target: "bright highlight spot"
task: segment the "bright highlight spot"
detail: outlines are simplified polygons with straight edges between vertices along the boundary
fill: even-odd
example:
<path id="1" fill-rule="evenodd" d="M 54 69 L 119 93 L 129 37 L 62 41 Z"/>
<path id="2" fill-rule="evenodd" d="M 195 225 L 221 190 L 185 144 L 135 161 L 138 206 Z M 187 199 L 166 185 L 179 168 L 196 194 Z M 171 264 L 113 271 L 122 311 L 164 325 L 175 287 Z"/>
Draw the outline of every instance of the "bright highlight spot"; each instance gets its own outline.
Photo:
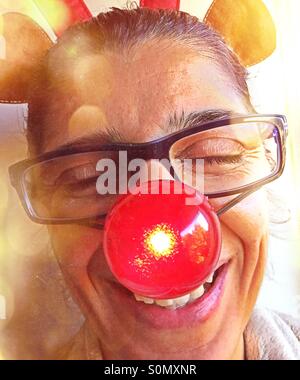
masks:
<path id="1" fill-rule="evenodd" d="M 0 294 L 0 320 L 2 320 L 6 319 L 6 301 L 4 296 Z"/>
<path id="2" fill-rule="evenodd" d="M 42 12 L 46 17 L 49 23 L 54 30 L 60 30 L 64 29 L 66 25 L 68 25 L 69 21 L 71 17 L 69 10 L 67 6 L 63 1 L 59 0 L 53 0 L 49 1 L 41 0 L 36 0 L 35 3 Z"/>
<path id="3" fill-rule="evenodd" d="M 0 35 L 3 35 L 4 27 L 3 15 L 1 13 L 0 18 Z"/>
<path id="4" fill-rule="evenodd" d="M 171 228 L 167 226 L 162 224 L 157 226 L 153 229 L 146 233 L 145 240 L 144 239 L 145 246 L 150 253 L 155 256 L 156 259 L 159 259 L 163 257 L 167 257 L 173 254 L 176 242 L 176 236 L 174 232 Z"/>
<path id="5" fill-rule="evenodd" d="M 7 325 L 11 319 L 14 313 L 15 307 L 15 302 L 14 291 L 12 286 L 6 282 L 4 280 L 1 275 L 0 280 L 0 335 L 1 337 L 1 333 Z"/>
<path id="6" fill-rule="evenodd" d="M 149 243 L 152 249 L 161 254 L 165 253 L 164 252 L 169 250 L 171 246 L 171 237 L 166 233 L 162 231 L 158 231 L 154 233 L 150 236 Z"/>
<path id="7" fill-rule="evenodd" d="M 5 60 L 6 58 L 6 41 L 3 35 L 0 35 L 0 58 L 1 60 Z"/>

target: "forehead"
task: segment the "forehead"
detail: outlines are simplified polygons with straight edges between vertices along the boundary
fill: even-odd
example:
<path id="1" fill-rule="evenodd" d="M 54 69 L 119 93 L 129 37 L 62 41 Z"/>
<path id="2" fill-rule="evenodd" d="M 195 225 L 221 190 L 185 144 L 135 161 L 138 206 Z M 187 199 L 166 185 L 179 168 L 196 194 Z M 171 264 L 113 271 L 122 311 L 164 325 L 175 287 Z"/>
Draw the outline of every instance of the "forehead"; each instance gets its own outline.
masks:
<path id="1" fill-rule="evenodd" d="M 178 114 L 217 109 L 223 109 L 239 113 L 244 112 L 245 107 L 241 98 L 234 89 L 234 85 L 229 75 L 210 59 L 199 56 L 195 52 L 183 47 L 171 47 L 165 44 L 144 46 L 130 53 L 108 52 L 80 57 L 76 62 L 71 72 L 72 88 L 76 89 L 78 100 L 78 105 L 65 125 L 61 127 L 60 131 L 47 140 L 47 151 L 58 146 L 87 135 L 97 133 L 97 131 L 114 130 L 119 137 L 119 141 L 130 142 L 143 142 L 162 136 L 165 132 L 165 128 L 171 115 Z"/>

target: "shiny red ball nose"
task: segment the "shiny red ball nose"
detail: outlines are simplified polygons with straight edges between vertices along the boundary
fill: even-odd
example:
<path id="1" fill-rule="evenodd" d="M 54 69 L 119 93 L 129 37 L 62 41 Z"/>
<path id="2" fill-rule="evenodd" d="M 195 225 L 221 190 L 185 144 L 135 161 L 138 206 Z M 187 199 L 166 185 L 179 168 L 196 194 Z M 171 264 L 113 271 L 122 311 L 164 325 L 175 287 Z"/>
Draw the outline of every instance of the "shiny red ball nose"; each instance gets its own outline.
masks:
<path id="1" fill-rule="evenodd" d="M 174 298 L 189 293 L 202 284 L 215 268 L 220 254 L 221 239 L 219 219 L 210 206 L 205 196 L 179 182 L 166 180 L 161 180 L 144 183 L 133 192 L 121 198 L 111 211 L 106 220 L 104 236 L 104 250 L 110 269 L 120 283 L 133 292 L 140 295 L 157 299 Z"/>

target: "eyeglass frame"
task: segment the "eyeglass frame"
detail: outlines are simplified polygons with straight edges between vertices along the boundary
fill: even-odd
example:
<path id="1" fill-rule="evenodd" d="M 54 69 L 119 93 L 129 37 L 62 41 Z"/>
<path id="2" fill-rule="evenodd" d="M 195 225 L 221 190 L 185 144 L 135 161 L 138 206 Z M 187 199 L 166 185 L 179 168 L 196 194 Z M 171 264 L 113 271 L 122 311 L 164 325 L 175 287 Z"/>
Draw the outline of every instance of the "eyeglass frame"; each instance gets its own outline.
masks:
<path id="1" fill-rule="evenodd" d="M 220 198 L 240 194 L 228 202 L 220 209 L 216 212 L 219 217 L 221 215 L 236 204 L 263 186 L 275 180 L 280 177 L 284 169 L 286 160 L 286 141 L 288 133 L 288 126 L 286 116 L 278 114 L 249 114 L 251 115 L 227 117 L 186 128 L 172 133 L 158 139 L 149 142 L 141 143 L 125 143 L 103 144 L 96 147 L 80 146 L 82 147 L 68 147 L 52 152 L 48 152 L 31 159 L 25 159 L 14 164 L 9 167 L 9 175 L 11 184 L 15 189 L 27 214 L 32 221 L 41 224 L 51 225 L 56 224 L 81 224 L 99 228 L 104 226 L 106 215 L 99 217 L 71 218 L 43 218 L 36 216 L 32 207 L 24 186 L 24 177 L 26 170 L 32 166 L 42 162 L 57 158 L 64 157 L 75 154 L 106 151 L 124 151 L 135 157 L 146 160 L 158 160 L 169 159 L 170 149 L 175 142 L 184 138 L 200 132 L 204 132 L 226 126 L 251 122 L 268 122 L 273 124 L 277 132 L 274 137 L 277 144 L 277 155 L 278 159 L 275 171 L 266 177 L 235 189 L 205 194 L 208 198 Z"/>

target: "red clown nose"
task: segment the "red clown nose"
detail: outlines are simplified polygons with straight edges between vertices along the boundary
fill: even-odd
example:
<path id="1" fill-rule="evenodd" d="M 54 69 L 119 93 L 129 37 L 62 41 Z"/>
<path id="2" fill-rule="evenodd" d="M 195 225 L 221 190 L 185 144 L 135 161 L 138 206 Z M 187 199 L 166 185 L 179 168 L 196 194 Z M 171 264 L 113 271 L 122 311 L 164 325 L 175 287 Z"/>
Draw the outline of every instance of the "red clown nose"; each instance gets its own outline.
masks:
<path id="1" fill-rule="evenodd" d="M 212 209 L 205 196 L 180 182 L 165 180 L 144 183 L 129 194 L 121 198 L 111 211 L 106 220 L 104 236 L 104 249 L 107 261 L 112 272 L 121 284 L 136 294 L 156 299 L 176 298 L 192 291 L 202 284 L 214 270 L 219 258 L 221 242 L 220 225 L 218 217 Z"/>

